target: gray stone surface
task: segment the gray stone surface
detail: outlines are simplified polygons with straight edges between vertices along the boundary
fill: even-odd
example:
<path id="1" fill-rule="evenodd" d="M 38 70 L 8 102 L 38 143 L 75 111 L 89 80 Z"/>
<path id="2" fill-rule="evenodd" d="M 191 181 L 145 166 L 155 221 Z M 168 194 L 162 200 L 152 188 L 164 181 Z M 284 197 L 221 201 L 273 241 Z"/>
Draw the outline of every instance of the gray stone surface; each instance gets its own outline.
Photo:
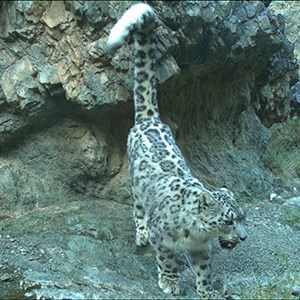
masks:
<path id="1" fill-rule="evenodd" d="M 134 243 L 134 227 L 131 206 L 107 200 L 85 201 L 72 199 L 68 203 L 62 200 L 54 205 L 35 209 L 17 216 L 9 216 L 6 220 L 1 222 L 0 249 L 2 254 L 0 262 L 0 275 L 10 279 L 1 283 L 2 297 L 14 299 L 18 295 L 37 298 L 63 299 L 134 298 L 152 299 L 163 298 L 176 298 L 164 295 L 157 286 L 157 272 L 154 254 L 150 248 L 137 249 Z M 295 287 L 299 285 L 299 251 L 298 244 L 300 233 L 285 223 L 286 215 L 281 206 L 264 199 L 260 204 L 247 206 L 249 237 L 246 242 L 231 252 L 221 250 L 216 240 L 213 250 L 213 270 L 215 279 L 227 284 L 227 288 L 237 297 L 257 299 L 260 291 L 264 289 L 272 291 L 272 298 L 278 298 L 283 292 L 292 299 Z M 177 299 L 197 299 L 194 287 L 194 276 L 184 257 L 180 256 L 182 284 L 186 293 Z M 277 286 L 272 287 L 275 281 Z"/>

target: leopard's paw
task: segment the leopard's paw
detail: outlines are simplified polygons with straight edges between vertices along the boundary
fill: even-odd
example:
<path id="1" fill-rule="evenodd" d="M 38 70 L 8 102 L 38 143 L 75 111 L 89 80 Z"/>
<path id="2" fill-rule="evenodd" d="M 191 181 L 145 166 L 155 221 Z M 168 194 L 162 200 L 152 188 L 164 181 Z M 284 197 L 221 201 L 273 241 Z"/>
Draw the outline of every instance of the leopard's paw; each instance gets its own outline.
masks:
<path id="1" fill-rule="evenodd" d="M 146 229 L 142 229 L 144 230 L 137 230 L 136 237 L 136 245 L 139 246 L 147 246 L 149 242 L 148 233 Z"/>
<path id="2" fill-rule="evenodd" d="M 201 299 L 214 300 L 225 300 L 225 297 L 220 293 L 216 290 L 212 290 L 210 291 L 206 291 L 198 292 L 200 296 L 200 299 L 203 300 Z"/>
<path id="3" fill-rule="evenodd" d="M 158 283 L 159 287 L 163 290 L 164 293 L 169 294 L 178 295 L 182 293 L 182 292 L 179 285 L 179 278 L 177 277 L 172 277 L 172 278 L 165 276 L 159 276 L 159 280 Z"/>

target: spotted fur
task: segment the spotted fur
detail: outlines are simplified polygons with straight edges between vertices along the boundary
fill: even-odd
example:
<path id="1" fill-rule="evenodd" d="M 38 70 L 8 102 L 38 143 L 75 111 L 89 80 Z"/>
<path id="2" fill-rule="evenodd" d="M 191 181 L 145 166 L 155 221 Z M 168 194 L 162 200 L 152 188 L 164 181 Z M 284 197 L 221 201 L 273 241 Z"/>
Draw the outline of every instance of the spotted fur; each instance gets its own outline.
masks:
<path id="1" fill-rule="evenodd" d="M 187 255 L 196 275 L 197 292 L 203 298 L 219 298 L 220 294 L 212 288 L 211 282 L 210 259 L 210 242 L 212 238 L 219 236 L 221 247 L 231 249 L 242 240 L 246 239 L 247 235 L 244 224 L 245 216 L 242 210 L 236 203 L 232 194 L 225 188 L 215 191 L 209 191 L 192 174 L 180 150 L 177 146 L 172 135 L 170 128 L 160 120 L 157 102 L 156 81 L 156 75 L 155 13 L 148 4 L 136 4 L 129 9 L 118 22 L 112 30 L 107 43 L 107 49 L 111 50 L 120 47 L 129 37 L 133 37 L 135 44 L 134 95 L 135 113 L 135 124 L 128 137 L 128 148 L 129 166 L 134 204 L 134 216 L 136 227 L 136 245 L 145 246 L 149 241 L 155 251 L 158 265 L 158 284 L 165 293 L 180 294 L 181 290 L 179 282 L 178 267 L 174 253 L 180 251 Z"/>

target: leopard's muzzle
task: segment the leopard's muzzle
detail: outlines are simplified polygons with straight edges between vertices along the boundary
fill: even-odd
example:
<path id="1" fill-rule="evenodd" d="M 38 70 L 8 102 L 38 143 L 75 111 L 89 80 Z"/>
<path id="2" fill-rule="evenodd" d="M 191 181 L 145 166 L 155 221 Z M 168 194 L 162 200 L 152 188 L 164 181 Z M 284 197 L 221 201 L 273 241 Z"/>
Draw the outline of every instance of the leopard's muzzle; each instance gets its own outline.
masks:
<path id="1" fill-rule="evenodd" d="M 231 250 L 236 247 L 236 246 L 238 243 L 234 241 L 231 241 L 225 240 L 221 238 L 219 240 L 220 245 L 223 249 L 227 249 Z"/>
<path id="2" fill-rule="evenodd" d="M 220 245 L 223 249 L 227 249 L 231 250 L 235 248 L 237 244 L 243 241 L 247 238 L 247 234 L 246 233 L 243 235 L 239 235 L 238 239 L 237 237 L 231 239 L 227 239 L 223 237 L 219 237 L 219 241 Z"/>

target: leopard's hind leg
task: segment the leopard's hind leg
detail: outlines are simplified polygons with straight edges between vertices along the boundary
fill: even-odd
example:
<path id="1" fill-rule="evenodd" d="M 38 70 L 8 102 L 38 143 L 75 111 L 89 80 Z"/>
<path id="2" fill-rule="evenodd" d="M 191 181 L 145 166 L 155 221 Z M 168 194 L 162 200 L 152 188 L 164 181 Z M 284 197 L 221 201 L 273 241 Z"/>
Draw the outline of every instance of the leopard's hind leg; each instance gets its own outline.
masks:
<path id="1" fill-rule="evenodd" d="M 134 200 L 134 218 L 136 230 L 136 245 L 139 246 L 146 246 L 148 243 L 148 233 L 145 220 L 145 211 L 143 205 L 135 199 Z"/>

